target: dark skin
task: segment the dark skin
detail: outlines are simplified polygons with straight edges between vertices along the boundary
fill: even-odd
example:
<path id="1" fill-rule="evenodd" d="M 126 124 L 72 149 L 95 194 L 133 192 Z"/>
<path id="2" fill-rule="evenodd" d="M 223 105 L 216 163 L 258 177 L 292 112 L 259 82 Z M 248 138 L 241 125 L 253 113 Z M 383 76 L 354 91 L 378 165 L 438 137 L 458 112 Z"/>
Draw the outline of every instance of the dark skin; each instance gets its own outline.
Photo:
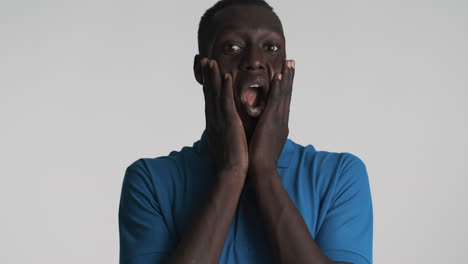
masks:
<path id="1" fill-rule="evenodd" d="M 280 20 L 269 10 L 260 6 L 239 5 L 226 8 L 217 13 L 214 18 L 215 33 L 208 46 L 209 54 L 195 56 L 194 71 L 197 80 L 203 87 L 205 102 L 206 130 L 211 157 L 215 160 L 217 169 L 217 181 L 213 190 L 212 196 L 196 217 L 193 224 L 165 263 L 218 263 L 244 185 L 247 180 L 251 181 L 258 206 L 276 258 L 279 263 L 309 263 L 313 264 L 344 263 L 331 261 L 317 246 L 301 216 L 283 186 L 276 168 L 277 162 L 288 135 L 289 110 L 296 62 L 286 59 L 285 40 Z M 245 88 L 254 81 L 259 81 L 265 94 L 261 113 L 252 114 L 242 98 Z"/>

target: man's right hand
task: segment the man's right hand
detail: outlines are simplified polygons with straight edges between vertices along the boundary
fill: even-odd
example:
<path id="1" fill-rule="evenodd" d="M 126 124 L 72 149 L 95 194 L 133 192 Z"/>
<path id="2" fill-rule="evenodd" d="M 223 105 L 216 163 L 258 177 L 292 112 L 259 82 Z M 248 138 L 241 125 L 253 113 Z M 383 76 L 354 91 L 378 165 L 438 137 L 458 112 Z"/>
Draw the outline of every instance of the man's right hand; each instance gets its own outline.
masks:
<path id="1" fill-rule="evenodd" d="M 247 142 L 243 125 L 235 107 L 233 85 L 233 78 L 230 73 L 226 73 L 222 76 L 217 62 L 213 59 L 203 58 L 201 62 L 203 77 L 203 89 L 205 101 L 206 133 L 209 148 L 212 156 L 215 161 L 218 171 L 225 171 L 223 170 L 234 171 L 242 175 L 245 179 L 248 168 L 248 149 Z"/>

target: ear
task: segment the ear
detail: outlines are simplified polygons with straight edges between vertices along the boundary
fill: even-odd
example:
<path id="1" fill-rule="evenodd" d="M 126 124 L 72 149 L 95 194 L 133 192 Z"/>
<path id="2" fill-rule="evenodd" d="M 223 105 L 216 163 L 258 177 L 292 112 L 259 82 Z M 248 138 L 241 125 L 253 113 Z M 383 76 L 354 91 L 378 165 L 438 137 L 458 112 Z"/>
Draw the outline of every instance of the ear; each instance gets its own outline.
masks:
<path id="1" fill-rule="evenodd" d="M 201 64 L 201 56 L 198 54 L 196 54 L 194 58 L 194 63 L 193 67 L 194 73 L 195 78 L 200 85 L 203 85 L 203 78 Z"/>

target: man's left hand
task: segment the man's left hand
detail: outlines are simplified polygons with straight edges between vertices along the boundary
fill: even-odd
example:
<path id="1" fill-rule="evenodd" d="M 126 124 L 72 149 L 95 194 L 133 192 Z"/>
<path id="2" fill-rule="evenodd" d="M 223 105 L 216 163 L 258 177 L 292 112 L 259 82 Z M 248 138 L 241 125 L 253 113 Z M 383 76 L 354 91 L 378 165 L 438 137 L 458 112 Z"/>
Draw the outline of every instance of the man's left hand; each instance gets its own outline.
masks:
<path id="1" fill-rule="evenodd" d="M 257 124 L 249 144 L 249 171 L 276 170 L 277 162 L 288 136 L 289 131 L 288 124 L 293 81 L 295 69 L 295 61 L 291 60 L 287 60 L 283 63 L 282 72 L 274 74 L 270 87 L 265 108 Z"/>

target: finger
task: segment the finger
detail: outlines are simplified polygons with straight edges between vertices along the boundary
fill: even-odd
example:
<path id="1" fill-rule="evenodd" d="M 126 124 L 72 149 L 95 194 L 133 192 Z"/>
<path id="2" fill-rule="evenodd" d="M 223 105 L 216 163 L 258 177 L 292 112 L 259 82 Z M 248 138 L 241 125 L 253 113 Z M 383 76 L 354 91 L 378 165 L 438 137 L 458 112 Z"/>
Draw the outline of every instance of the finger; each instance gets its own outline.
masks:
<path id="1" fill-rule="evenodd" d="M 201 60 L 202 69 L 203 83 L 203 88 L 205 103 L 205 111 L 206 125 L 208 129 L 211 125 L 212 125 L 215 118 L 214 114 L 215 112 L 213 98 L 211 90 L 210 70 L 208 65 L 209 61 L 206 57 Z"/>
<path id="2" fill-rule="evenodd" d="M 284 81 L 282 84 L 282 99 L 280 105 L 281 112 L 283 113 L 283 118 L 286 123 L 289 119 L 290 105 L 292 93 L 293 82 L 295 71 L 295 60 L 291 60 L 287 62 L 288 68 L 286 71 L 286 76 Z"/>
<path id="3" fill-rule="evenodd" d="M 290 94 L 290 90 L 291 90 L 293 73 L 292 62 L 291 60 L 286 60 L 283 66 L 283 76 L 281 84 L 281 91 L 282 97 L 291 95 Z"/>
<path id="4" fill-rule="evenodd" d="M 220 101 L 222 86 L 222 81 L 218 64 L 214 59 L 209 61 L 208 66 L 209 64 L 210 73 L 211 89 L 212 101 L 211 99 L 213 109 L 212 116 L 213 114 L 213 119 L 216 124 L 218 124 L 223 121 L 222 108 L 222 102 Z"/>
<path id="5" fill-rule="evenodd" d="M 237 112 L 234 99 L 233 83 L 233 79 L 231 74 L 227 72 L 224 76 L 223 81 L 223 94 L 222 99 L 223 97 L 223 104 L 222 102 L 223 107 L 223 111 L 227 116 L 231 116 L 232 117 L 238 114 L 237 113 Z"/>
<path id="6" fill-rule="evenodd" d="M 272 83 L 272 89 L 269 94 L 265 112 L 270 113 L 275 116 L 275 119 L 279 120 L 283 123 L 287 121 L 288 117 L 287 101 L 289 101 L 289 97 L 287 93 L 287 87 L 290 80 L 291 70 L 291 63 L 288 59 L 283 62 L 280 78 L 276 77 Z"/>
<path id="7" fill-rule="evenodd" d="M 269 90 L 264 111 L 265 114 L 268 115 L 268 113 L 273 112 L 278 108 L 275 106 L 280 98 L 281 94 L 281 84 L 283 76 L 281 73 L 275 73 L 273 77 L 273 79 L 270 85 L 270 90 Z"/>
<path id="8" fill-rule="evenodd" d="M 286 87 L 286 92 L 290 97 L 292 93 L 292 92 L 294 76 L 295 74 L 295 62 L 294 60 L 290 60 L 290 68 L 289 66 L 290 73 L 288 83 Z"/>
<path id="9" fill-rule="evenodd" d="M 279 78 L 276 72 L 277 78 L 273 78 L 272 84 L 268 96 L 268 101 L 277 101 L 281 98 L 282 94 L 282 90 L 283 84 L 288 76 L 286 76 L 287 71 L 288 67 L 288 62 L 286 59 L 283 63 L 281 72 L 279 76 L 281 77 Z M 276 81 L 277 83 L 279 79 L 279 84 L 277 86 L 273 85 Z"/>
<path id="10" fill-rule="evenodd" d="M 212 91 L 216 98 L 221 94 L 222 84 L 220 72 L 219 67 L 217 62 L 213 59 L 214 60 L 210 60 L 209 64 L 211 75 L 211 87 Z"/>
<path id="11" fill-rule="evenodd" d="M 294 60 L 289 60 L 287 64 L 287 68 L 285 72 L 285 77 L 282 83 L 282 91 L 283 97 L 287 97 L 284 99 L 290 99 L 292 92 L 293 82 L 295 71 L 295 64 Z"/>
<path id="12" fill-rule="evenodd" d="M 205 96 L 205 98 L 210 90 L 209 87 L 210 86 L 209 81 L 209 75 L 210 75 L 209 71 L 208 62 L 209 62 L 208 58 L 203 58 L 201 59 L 201 63 L 203 82 L 203 91 Z"/>

